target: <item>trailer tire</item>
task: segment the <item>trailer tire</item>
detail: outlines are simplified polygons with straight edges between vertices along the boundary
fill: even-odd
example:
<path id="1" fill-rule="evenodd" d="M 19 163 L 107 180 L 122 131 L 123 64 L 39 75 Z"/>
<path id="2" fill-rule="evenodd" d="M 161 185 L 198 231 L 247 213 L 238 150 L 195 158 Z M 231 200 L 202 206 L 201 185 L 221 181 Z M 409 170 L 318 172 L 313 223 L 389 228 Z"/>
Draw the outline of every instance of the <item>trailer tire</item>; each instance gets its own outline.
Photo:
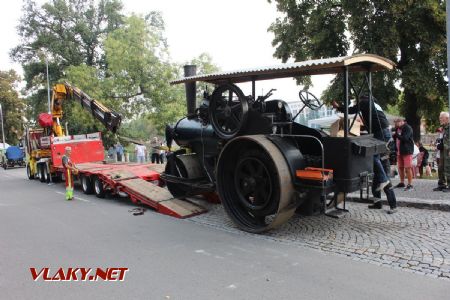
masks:
<path id="1" fill-rule="evenodd" d="M 99 198 L 105 198 L 106 194 L 104 189 L 102 180 L 99 177 L 95 176 L 94 179 L 93 184 L 94 182 L 94 189 L 95 195 Z"/>
<path id="2" fill-rule="evenodd" d="M 35 178 L 34 174 L 31 173 L 31 168 L 29 164 L 28 163 L 26 167 L 27 175 L 27 176 L 29 180 L 33 180 Z"/>
<path id="3" fill-rule="evenodd" d="M 62 181 L 62 174 L 59 172 L 55 172 L 55 176 L 54 174 L 51 178 L 54 183 L 58 183 Z"/>
<path id="4" fill-rule="evenodd" d="M 41 163 L 39 164 L 38 165 L 39 178 L 40 182 L 45 182 L 46 180 L 46 169 L 44 164 Z"/>
<path id="5" fill-rule="evenodd" d="M 93 183 L 91 178 L 89 176 L 85 175 L 80 175 L 80 179 L 82 188 L 84 194 L 92 194 L 94 191 Z"/>

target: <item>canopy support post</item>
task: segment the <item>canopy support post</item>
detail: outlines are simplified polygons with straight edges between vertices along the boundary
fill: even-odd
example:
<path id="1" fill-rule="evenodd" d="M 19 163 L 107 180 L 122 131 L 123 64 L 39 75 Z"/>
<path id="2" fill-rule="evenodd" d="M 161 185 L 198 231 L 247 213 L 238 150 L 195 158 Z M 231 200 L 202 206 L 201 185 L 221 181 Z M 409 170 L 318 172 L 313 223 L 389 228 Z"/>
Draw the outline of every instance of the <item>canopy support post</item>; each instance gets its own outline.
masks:
<path id="1" fill-rule="evenodd" d="M 344 137 L 347 138 L 348 136 L 349 126 L 348 121 L 348 117 L 349 111 L 348 113 L 349 103 L 349 73 L 348 66 L 345 67 L 344 78 L 344 125 Z"/>
<path id="2" fill-rule="evenodd" d="M 368 81 L 369 99 L 369 119 L 368 124 L 366 124 L 368 131 L 369 134 L 373 133 L 372 132 L 372 114 L 373 104 L 372 85 L 372 74 L 370 70 L 368 73 Z"/>

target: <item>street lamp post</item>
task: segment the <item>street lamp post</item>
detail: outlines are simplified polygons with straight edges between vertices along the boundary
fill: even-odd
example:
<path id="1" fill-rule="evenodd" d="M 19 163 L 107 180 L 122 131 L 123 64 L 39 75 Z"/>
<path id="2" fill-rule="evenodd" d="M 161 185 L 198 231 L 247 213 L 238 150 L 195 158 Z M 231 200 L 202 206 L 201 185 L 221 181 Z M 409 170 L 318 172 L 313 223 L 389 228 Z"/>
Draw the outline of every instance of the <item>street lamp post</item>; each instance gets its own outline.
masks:
<path id="1" fill-rule="evenodd" d="M 2 106 L 0 102 L 0 109 L 1 125 L 2 132 L 3 142 L 3 148 L 5 151 L 5 145 L 6 147 L 5 140 L 5 136 L 3 122 L 3 115 Z"/>
<path id="2" fill-rule="evenodd" d="M 42 52 L 40 52 L 44 54 L 46 66 L 46 70 L 47 88 L 48 112 L 50 115 L 51 111 L 51 107 L 50 92 L 49 75 L 48 61 L 48 57 L 46 53 Z M 31 47 L 27 46 L 23 46 L 23 48 L 34 52 L 38 52 L 36 50 Z"/>
<path id="3" fill-rule="evenodd" d="M 50 93 L 49 77 L 48 62 L 48 57 L 45 53 L 46 70 L 47 86 L 48 105 L 48 112 L 50 115 L 51 111 L 51 108 Z"/>
<path id="4" fill-rule="evenodd" d="M 448 90 L 448 101 L 449 106 L 448 108 L 450 114 L 450 67 L 449 69 L 450 63 L 450 0 L 446 0 L 446 21 L 447 41 L 447 70 Z M 450 142 L 450 134 L 448 138 L 449 140 L 449 144 Z"/>

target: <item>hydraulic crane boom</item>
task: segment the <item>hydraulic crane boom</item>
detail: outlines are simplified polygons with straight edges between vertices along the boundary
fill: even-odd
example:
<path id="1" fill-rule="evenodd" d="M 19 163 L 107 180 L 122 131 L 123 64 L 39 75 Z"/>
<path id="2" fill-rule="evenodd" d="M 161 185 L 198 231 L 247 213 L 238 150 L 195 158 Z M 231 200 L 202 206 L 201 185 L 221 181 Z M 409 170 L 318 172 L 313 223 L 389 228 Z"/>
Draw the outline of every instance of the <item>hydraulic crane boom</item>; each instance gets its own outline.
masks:
<path id="1" fill-rule="evenodd" d="M 78 100 L 82 106 L 87 110 L 109 130 L 115 133 L 121 124 L 121 115 L 114 111 L 113 111 L 106 107 L 98 101 L 92 98 L 78 88 L 66 82 L 62 84 L 56 84 L 53 88 L 53 93 L 51 107 L 52 107 L 53 127 L 53 131 L 56 136 L 62 136 L 64 135 L 60 120 L 63 114 L 62 103 L 65 100 Z"/>

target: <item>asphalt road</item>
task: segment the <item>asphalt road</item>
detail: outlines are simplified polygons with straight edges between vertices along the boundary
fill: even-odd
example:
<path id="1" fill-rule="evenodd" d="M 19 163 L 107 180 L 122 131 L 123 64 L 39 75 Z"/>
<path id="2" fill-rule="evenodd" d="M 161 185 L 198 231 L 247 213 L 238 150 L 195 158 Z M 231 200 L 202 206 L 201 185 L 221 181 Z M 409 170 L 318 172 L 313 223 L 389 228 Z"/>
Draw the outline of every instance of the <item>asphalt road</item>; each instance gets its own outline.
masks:
<path id="1" fill-rule="evenodd" d="M 176 219 L 150 211 L 140 216 L 133 216 L 127 211 L 134 206 L 125 199 L 98 199 L 94 196 L 87 196 L 76 190 L 74 201 L 64 201 L 64 188 L 62 184 L 50 186 L 25 179 L 25 169 L 0 170 L 0 299 L 171 299 L 448 299 L 450 280 L 437 279 L 353 260 L 332 254 L 328 254 L 287 243 L 264 239 L 255 236 L 220 230 L 191 221 Z M 55 282 L 33 281 L 29 267 L 48 267 L 54 270 L 60 267 L 124 267 L 130 269 L 123 282 Z"/>

